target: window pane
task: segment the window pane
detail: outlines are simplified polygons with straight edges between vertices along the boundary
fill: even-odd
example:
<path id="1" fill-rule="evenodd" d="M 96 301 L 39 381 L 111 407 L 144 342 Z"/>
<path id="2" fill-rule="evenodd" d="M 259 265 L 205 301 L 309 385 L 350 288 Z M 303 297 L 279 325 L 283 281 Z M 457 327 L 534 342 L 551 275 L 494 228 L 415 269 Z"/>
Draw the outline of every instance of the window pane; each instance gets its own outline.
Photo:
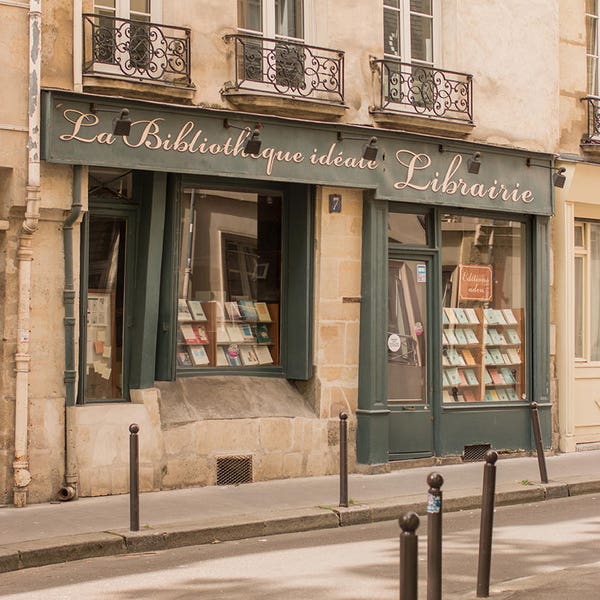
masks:
<path id="1" fill-rule="evenodd" d="M 584 337 L 583 320 L 585 300 L 584 291 L 584 258 L 578 255 L 575 259 L 575 321 L 574 325 L 575 345 L 575 358 L 584 358 Z"/>
<path id="2" fill-rule="evenodd" d="M 580 223 L 575 224 L 574 231 L 574 239 L 575 247 L 579 248 L 583 248 L 585 246 L 584 235 L 584 225 Z"/>
<path id="3" fill-rule="evenodd" d="M 384 6 L 394 7 L 395 8 L 399 8 L 399 4 L 400 0 L 384 0 Z"/>
<path id="4" fill-rule="evenodd" d="M 95 3 L 95 11 L 100 8 L 106 9 L 110 9 L 115 10 L 116 6 L 115 7 L 116 0 L 97 0 Z"/>
<path id="5" fill-rule="evenodd" d="M 431 63 L 433 63 L 433 23 L 431 18 L 412 15 L 410 28 L 411 30 L 411 59 Z"/>
<path id="6" fill-rule="evenodd" d="M 262 0 L 238 0 L 238 24 L 239 28 L 258 32 L 263 32 L 262 19 Z"/>
<path id="7" fill-rule="evenodd" d="M 526 390 L 525 373 L 526 292 L 525 277 L 525 225 L 518 222 L 451 215 L 445 215 L 442 220 L 442 285 L 443 325 L 442 382 L 444 402 L 519 401 Z"/>
<path id="8" fill-rule="evenodd" d="M 401 57 L 400 44 L 400 30 L 400 14 L 398 11 L 388 10 L 384 10 L 384 54 L 391 55 L 397 57 Z"/>
<path id="9" fill-rule="evenodd" d="M 151 0 L 130 0 L 130 11 L 137 13 L 150 14 L 151 10 Z"/>
<path id="10" fill-rule="evenodd" d="M 594 304 L 590 313 L 590 361 L 600 361 L 600 311 L 598 308 L 597 299 L 600 298 L 600 224 L 593 223 L 589 225 L 590 239 L 590 252 L 589 256 L 590 264 L 590 299 L 595 299 Z"/>
<path id="11" fill-rule="evenodd" d="M 427 233 L 427 218 L 425 215 L 400 213 L 390 212 L 388 216 L 388 238 L 389 242 L 394 243 L 412 245 L 420 245 L 424 246 L 428 244 Z"/>
<path id="12" fill-rule="evenodd" d="M 276 35 L 281 36 L 303 39 L 304 35 L 303 30 L 303 0 L 275 0 L 275 9 Z"/>
<path id="13" fill-rule="evenodd" d="M 197 190 L 185 194 L 183 218 L 181 226 L 182 242 L 178 312 L 177 364 L 179 368 L 208 367 L 253 367 L 279 364 L 279 329 L 281 270 L 281 198 L 277 196 L 208 190 Z"/>
<path id="14" fill-rule="evenodd" d="M 432 15 L 432 0 L 411 0 L 410 5 L 410 9 L 412 12 L 416 12 L 429 15 Z"/>

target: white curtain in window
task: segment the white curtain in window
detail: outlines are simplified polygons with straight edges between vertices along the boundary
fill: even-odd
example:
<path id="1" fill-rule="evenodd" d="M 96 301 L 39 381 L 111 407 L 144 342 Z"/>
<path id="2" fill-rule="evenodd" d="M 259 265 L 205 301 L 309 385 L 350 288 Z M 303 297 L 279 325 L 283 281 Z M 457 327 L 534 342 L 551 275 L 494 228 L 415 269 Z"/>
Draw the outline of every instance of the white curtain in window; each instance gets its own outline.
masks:
<path id="1" fill-rule="evenodd" d="M 600 224 L 590 224 L 590 293 L 589 297 L 590 303 L 590 361 L 600 361 L 600 303 L 598 300 L 600 297 Z"/>

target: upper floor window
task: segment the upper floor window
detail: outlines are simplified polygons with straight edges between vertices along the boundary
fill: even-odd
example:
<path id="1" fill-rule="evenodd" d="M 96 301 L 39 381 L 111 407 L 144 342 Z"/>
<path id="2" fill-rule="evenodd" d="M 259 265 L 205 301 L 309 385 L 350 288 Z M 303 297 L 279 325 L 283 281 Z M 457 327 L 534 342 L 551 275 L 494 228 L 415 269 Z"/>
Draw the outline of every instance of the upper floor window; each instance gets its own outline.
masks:
<path id="1" fill-rule="evenodd" d="M 599 33 L 599 25 L 600 17 L 598 0 L 586 0 L 586 18 L 587 48 L 586 52 L 587 60 L 587 85 L 588 93 L 592 95 L 599 95 L 600 89 L 598 84 L 600 64 Z"/>
<path id="2" fill-rule="evenodd" d="M 433 65 L 437 51 L 436 33 L 439 10 L 439 4 L 437 0 L 384 0 L 384 55 L 388 57 L 397 58 L 405 62 L 415 62 L 428 65 Z"/>
<path id="3" fill-rule="evenodd" d="M 305 40 L 305 0 L 238 0 L 238 26 L 241 31 L 258 34 L 263 36 L 297 40 Z"/>
<path id="4" fill-rule="evenodd" d="M 147 22 L 160 22 L 159 15 L 161 0 L 96 0 L 94 4 L 95 8 L 95 13 L 105 16 Z"/>

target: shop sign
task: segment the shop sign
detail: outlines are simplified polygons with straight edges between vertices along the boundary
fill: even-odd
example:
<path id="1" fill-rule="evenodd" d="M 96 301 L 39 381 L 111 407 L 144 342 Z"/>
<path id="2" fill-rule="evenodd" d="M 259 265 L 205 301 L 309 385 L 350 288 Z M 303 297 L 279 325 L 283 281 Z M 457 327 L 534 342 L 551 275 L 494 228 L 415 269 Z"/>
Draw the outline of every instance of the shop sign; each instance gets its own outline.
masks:
<path id="1" fill-rule="evenodd" d="M 478 175 L 468 173 L 466 165 L 469 148 L 440 152 L 438 143 L 399 132 L 377 131 L 378 156 L 374 161 L 361 158 L 363 142 L 354 138 L 339 140 L 335 126 L 261 117 L 261 150 L 256 154 L 246 154 L 244 147 L 256 117 L 247 116 L 248 130 L 240 131 L 224 127 L 225 112 L 162 105 L 154 106 L 133 101 L 96 99 L 96 108 L 92 112 L 90 100 L 76 94 L 45 92 L 43 146 L 43 158 L 51 162 L 132 168 L 183 173 L 216 175 L 355 187 L 376 190 L 376 198 L 537 214 L 552 214 L 552 189 L 549 169 L 527 167 L 526 158 L 532 154 L 517 154 L 498 149 L 480 147 L 482 166 Z M 124 103 L 129 107 L 133 123 L 129 136 L 117 136 L 112 133 L 112 115 Z M 373 129 L 356 128 L 355 134 L 373 135 Z M 535 155 L 536 161 L 551 164 L 547 155 Z M 247 118 L 240 113 L 237 120 Z"/>
<path id="2" fill-rule="evenodd" d="M 458 292 L 459 300 L 468 301 L 481 301 L 486 302 L 492 300 L 492 282 L 493 276 L 492 267 L 488 265 L 458 265 Z"/>

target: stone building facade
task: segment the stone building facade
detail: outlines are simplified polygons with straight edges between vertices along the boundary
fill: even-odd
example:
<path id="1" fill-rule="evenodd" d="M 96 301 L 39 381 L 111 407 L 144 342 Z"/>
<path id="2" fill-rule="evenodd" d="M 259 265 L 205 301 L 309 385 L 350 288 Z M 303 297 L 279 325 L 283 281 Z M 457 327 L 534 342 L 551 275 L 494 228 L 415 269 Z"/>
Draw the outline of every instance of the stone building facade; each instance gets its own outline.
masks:
<path id="1" fill-rule="evenodd" d="M 513 453 L 532 449 L 527 399 L 537 399 L 550 446 L 551 403 L 556 402 L 550 321 L 550 218 L 553 212 L 554 153 L 575 143 L 557 125 L 568 110 L 560 78 L 570 60 L 559 42 L 566 2 L 396 0 L 362 3 L 343 0 L 155 2 L 68 0 L 0 0 L 3 58 L 4 117 L 0 118 L 2 354 L 0 413 L 0 488 L 3 502 L 19 505 L 64 498 L 124 493 L 128 488 L 128 425 L 140 425 L 142 491 L 252 480 L 332 474 L 338 469 L 338 414 L 349 413 L 352 470 L 384 470 L 398 460 L 463 456 L 490 446 Z M 241 318 L 234 326 L 252 325 L 253 339 L 218 341 L 218 324 L 236 320 L 217 305 L 246 302 L 268 306 L 268 318 Z M 501 347 L 500 362 L 484 359 L 484 331 L 504 329 L 516 338 L 495 345 L 514 348 L 513 362 Z M 471 310 L 473 344 L 446 339 L 464 309 Z M 243 353 L 259 346 L 256 326 L 266 325 L 269 352 Z M 180 301 L 203 309 L 203 319 L 182 318 Z M 206 344 L 185 337 L 188 325 L 206 330 Z M 117 119 L 133 121 L 131 133 L 114 133 Z M 218 257 L 201 242 L 218 234 Z M 262 141 L 262 150 L 244 150 L 255 132 Z M 476 381 L 447 382 L 451 369 Z M 485 383 L 491 366 L 499 380 Z"/>

